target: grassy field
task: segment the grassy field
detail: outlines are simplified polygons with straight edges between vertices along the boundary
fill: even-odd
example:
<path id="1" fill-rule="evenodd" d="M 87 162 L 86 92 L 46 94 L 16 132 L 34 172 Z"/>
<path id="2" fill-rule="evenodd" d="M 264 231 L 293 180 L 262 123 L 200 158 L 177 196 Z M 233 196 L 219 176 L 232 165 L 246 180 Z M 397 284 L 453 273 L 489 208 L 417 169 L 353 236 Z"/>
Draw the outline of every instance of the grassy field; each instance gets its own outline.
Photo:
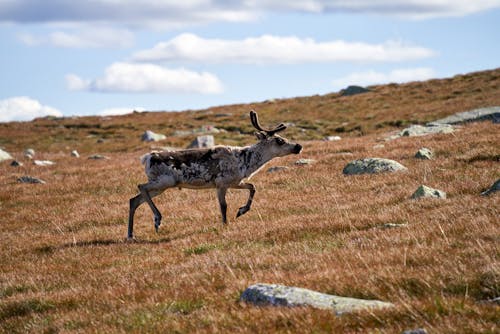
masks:
<path id="1" fill-rule="evenodd" d="M 500 205 L 498 193 L 485 198 L 478 194 L 499 178 L 500 137 L 497 124 L 486 122 L 466 124 L 453 134 L 403 138 L 385 143 L 382 137 L 411 123 L 422 123 L 472 108 L 500 105 L 500 69 L 439 80 L 371 87 L 372 92 L 350 97 L 333 94 L 175 113 L 140 113 L 117 117 L 95 117 L 36 120 L 32 122 L 0 124 L 0 145 L 25 164 L 21 167 L 11 167 L 8 162 L 0 163 L 0 332 L 5 333 L 55 333 L 59 332 L 132 333 L 209 333 L 330 332 L 397 333 L 414 328 L 424 328 L 430 333 L 498 333 L 500 323 L 499 306 L 481 301 L 500 296 Z M 304 144 L 303 154 L 273 161 L 269 166 L 285 165 L 291 169 L 274 173 L 261 172 L 252 179 L 258 189 L 250 212 L 222 228 L 215 191 L 169 190 L 155 200 L 165 218 L 158 234 L 154 232 L 152 213 L 145 205 L 137 209 L 135 229 L 137 243 L 125 243 L 129 198 L 136 194 L 136 186 L 146 180 L 138 158 L 152 148 L 139 140 L 146 128 L 170 136 L 161 145 L 184 147 L 194 136 L 173 137 L 174 130 L 187 130 L 210 124 L 228 131 L 216 135 L 216 142 L 234 145 L 254 143 L 248 112 L 251 107 L 259 112 L 262 124 L 295 123 L 283 135 Z M 259 282 L 287 284 L 343 296 L 387 300 L 397 305 L 392 309 L 358 313 L 337 317 L 331 312 L 306 308 L 255 307 L 238 301 L 240 293 L 249 285 Z M 373 156 L 394 159 L 408 167 L 408 171 L 389 174 L 342 176 L 342 168 L 351 160 Z M 446 191 L 447 200 L 410 200 L 411 193 L 422 184 Z M 247 192 L 233 190 L 228 193 L 228 212 L 231 218 L 246 200 Z M 28 146 L 37 150 L 37 159 L 50 159 L 57 164 L 47 167 L 34 166 L 21 155 Z M 435 150 L 435 160 L 425 161 L 412 157 L 421 146 Z M 47 184 L 19 184 L 16 179 L 26 174 L 44 179 Z M 299 157 L 316 159 L 315 165 L 294 166 Z M 342 141 L 328 142 L 318 140 L 327 135 L 342 135 Z M 88 155 L 96 153 L 107 155 L 109 160 L 87 160 Z M 69 151 L 79 150 L 81 158 L 70 158 Z M 396 228 L 383 228 L 386 223 L 401 224 Z"/>

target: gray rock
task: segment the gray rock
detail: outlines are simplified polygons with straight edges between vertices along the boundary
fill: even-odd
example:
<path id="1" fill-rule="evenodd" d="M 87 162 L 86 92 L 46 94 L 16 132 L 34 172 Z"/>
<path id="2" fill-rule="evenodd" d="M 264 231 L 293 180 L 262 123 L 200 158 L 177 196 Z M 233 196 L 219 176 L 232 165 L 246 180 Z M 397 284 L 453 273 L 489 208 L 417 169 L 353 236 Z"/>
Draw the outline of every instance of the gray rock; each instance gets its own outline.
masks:
<path id="1" fill-rule="evenodd" d="M 50 166 L 55 164 L 55 162 L 48 160 L 34 160 L 33 163 L 34 165 L 41 166 Z"/>
<path id="2" fill-rule="evenodd" d="M 432 134 L 446 134 L 454 132 L 454 128 L 448 124 L 437 124 L 435 125 L 424 125 L 426 126 L 418 125 L 413 125 L 407 128 L 402 130 L 399 135 L 400 137 L 405 136 L 411 136 L 409 137 L 418 136 L 422 136 Z"/>
<path id="3" fill-rule="evenodd" d="M 203 136 L 199 136 L 187 147 L 190 148 L 209 148 L 215 146 L 215 144 L 214 137 L 211 135 L 201 135 Z"/>
<path id="4" fill-rule="evenodd" d="M 74 157 L 78 158 L 80 157 L 79 153 L 75 150 L 71 151 L 71 156 Z"/>
<path id="5" fill-rule="evenodd" d="M 500 179 L 497 180 L 497 181 L 493 183 L 493 184 L 490 188 L 480 194 L 483 196 L 487 196 L 490 195 L 490 194 L 500 190 Z"/>
<path id="6" fill-rule="evenodd" d="M 370 90 L 363 87 L 354 85 L 351 85 L 346 88 L 341 90 L 340 92 L 341 96 L 351 96 L 368 92 L 370 92 Z"/>
<path id="7" fill-rule="evenodd" d="M 405 330 L 405 331 L 401 333 L 404 334 L 427 334 L 427 331 L 426 330 L 422 328 L 418 328 L 418 329 Z"/>
<path id="8" fill-rule="evenodd" d="M 162 134 L 158 134 L 153 132 L 153 131 L 148 130 L 144 132 L 145 133 L 141 136 L 141 140 L 144 141 L 148 142 L 155 141 L 160 141 L 166 139 L 166 136 Z"/>
<path id="9" fill-rule="evenodd" d="M 433 157 L 433 153 L 430 149 L 426 148 L 420 148 L 415 155 L 415 158 L 427 160 L 431 160 Z"/>
<path id="10" fill-rule="evenodd" d="M 447 194 L 443 191 L 436 189 L 431 188 L 424 185 L 419 186 L 417 189 L 411 196 L 412 199 L 427 198 L 436 198 L 445 199 Z"/>
<path id="11" fill-rule="evenodd" d="M 391 303 L 374 300 L 367 300 L 351 298 L 325 294 L 311 290 L 295 287 L 291 287 L 275 284 L 258 283 L 247 288 L 240 296 L 240 300 L 257 305 L 288 306 L 288 307 L 301 306 L 308 306 L 316 308 L 330 310 L 338 314 L 346 313 L 369 309 L 380 308 L 385 308 L 395 306 Z"/>
<path id="12" fill-rule="evenodd" d="M 16 160 L 13 160 L 10 165 L 11 166 L 16 167 L 23 166 L 23 163 Z"/>
<path id="13" fill-rule="evenodd" d="M 301 158 L 295 162 L 295 165 L 302 166 L 314 164 L 317 161 L 313 159 L 311 159 Z"/>
<path id="14" fill-rule="evenodd" d="M 398 162 L 393 160 L 381 158 L 366 158 L 349 162 L 343 169 L 343 174 L 349 175 L 362 174 L 371 174 L 385 172 L 389 172 L 404 171 L 408 169 Z"/>
<path id="15" fill-rule="evenodd" d="M 494 123 L 500 123 L 500 106 L 495 106 L 493 107 L 481 108 L 463 112 L 457 113 L 453 115 L 431 122 L 430 125 L 443 124 L 460 124 L 462 123 L 479 121 L 490 120 Z"/>
<path id="16" fill-rule="evenodd" d="M 1 149 L 0 150 L 0 163 L 1 161 L 10 160 L 14 158 L 7 152 Z"/>
<path id="17" fill-rule="evenodd" d="M 24 156 L 27 158 L 32 159 L 35 155 L 35 150 L 31 148 L 29 148 L 24 151 Z"/>
<path id="18" fill-rule="evenodd" d="M 23 176 L 17 179 L 17 181 L 21 183 L 39 184 L 45 184 L 46 182 L 38 178 L 33 177 L 29 176 Z"/>
<path id="19" fill-rule="evenodd" d="M 274 167 L 270 167 L 267 171 L 269 173 L 285 171 L 290 169 L 289 167 L 283 166 L 272 166 Z"/>
<path id="20" fill-rule="evenodd" d="M 336 141 L 341 140 L 341 137 L 339 136 L 328 136 L 323 139 L 326 141 Z"/>
<path id="21" fill-rule="evenodd" d="M 105 156 L 99 154 L 96 154 L 89 156 L 88 159 L 95 160 L 108 160 L 109 158 Z"/>

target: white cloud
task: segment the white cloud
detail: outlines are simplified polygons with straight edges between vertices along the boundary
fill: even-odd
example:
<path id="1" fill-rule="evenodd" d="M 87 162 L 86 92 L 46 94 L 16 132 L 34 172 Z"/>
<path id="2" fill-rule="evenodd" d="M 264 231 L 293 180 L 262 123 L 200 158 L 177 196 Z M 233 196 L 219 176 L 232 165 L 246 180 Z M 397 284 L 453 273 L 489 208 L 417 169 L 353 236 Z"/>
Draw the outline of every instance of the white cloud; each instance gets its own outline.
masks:
<path id="1" fill-rule="evenodd" d="M 85 80 L 74 74 L 70 74 L 66 76 L 67 88 L 71 90 L 78 90 L 100 92 L 120 92 L 143 93 L 172 93 L 177 92 L 192 93 L 213 94 L 220 93 L 224 90 L 222 84 L 216 76 L 207 72 L 195 72 L 183 68 L 177 69 L 170 69 L 152 64 L 139 64 L 120 62 L 116 62 L 106 68 L 105 72 L 103 77 L 92 80 Z"/>
<path id="2" fill-rule="evenodd" d="M 140 107 L 130 108 L 122 107 L 124 108 L 119 107 L 117 108 L 110 108 L 104 109 L 97 113 L 99 114 L 97 115 L 104 116 L 122 115 L 129 114 L 135 112 L 141 112 L 145 111 L 145 108 Z"/>
<path id="3" fill-rule="evenodd" d="M 348 42 L 340 40 L 321 42 L 317 42 L 313 39 L 307 38 L 302 39 L 294 36 L 284 37 L 268 35 L 240 40 L 206 39 L 193 34 L 184 33 L 168 41 L 159 43 L 152 48 L 135 53 L 132 57 L 134 61 L 157 62 L 180 61 L 206 62 L 219 63 L 226 62 L 259 64 L 272 63 L 307 63 L 348 61 L 361 62 L 390 62 L 419 59 L 433 56 L 433 51 L 424 47 L 408 45 L 401 42 L 389 41 L 382 44 L 372 44 L 357 42 Z"/>
<path id="4" fill-rule="evenodd" d="M 356 72 L 342 78 L 336 79 L 333 82 L 333 86 L 338 89 L 343 88 L 349 85 L 357 85 L 364 86 L 376 84 L 393 83 L 402 83 L 406 82 L 427 80 L 437 76 L 434 70 L 430 68 L 408 68 L 406 69 L 396 69 L 386 73 L 379 72 L 372 70 L 364 72 Z"/>
<path id="5" fill-rule="evenodd" d="M 72 30 L 70 32 L 62 31 L 53 32 L 46 36 L 38 36 L 23 33 L 18 35 L 18 37 L 25 45 L 32 46 L 47 45 L 64 48 L 113 48 L 117 47 L 124 48 L 130 47 L 134 45 L 134 34 L 128 30 L 107 28 L 102 27 L 100 28 L 88 28 L 76 31 Z"/>
<path id="6" fill-rule="evenodd" d="M 25 0 L 0 1 L 0 22 L 31 23 L 67 23 L 118 24 L 135 28 L 139 27 L 172 28 L 177 28 L 188 25 L 196 25 L 212 22 L 238 22 L 254 20 L 263 15 L 275 13 L 288 13 L 292 12 L 307 13 L 360 13 L 395 16 L 423 19 L 437 17 L 464 16 L 478 12 L 500 7 L 500 1 L 496 0 L 359 0 L 292 0 L 288 1 L 274 0 L 246 0 L 242 1 L 210 0 L 170 1 L 146 0 L 93 0 L 90 5 L 85 1 L 72 1 L 50 0 L 39 1 Z"/>
<path id="7" fill-rule="evenodd" d="M 29 97 L 23 96 L 19 97 L 13 97 L 2 100 L 0 100 L 0 122 L 21 121 L 28 121 L 38 117 L 53 116 L 61 117 L 64 115 L 58 109 L 43 105 L 38 101 Z"/>

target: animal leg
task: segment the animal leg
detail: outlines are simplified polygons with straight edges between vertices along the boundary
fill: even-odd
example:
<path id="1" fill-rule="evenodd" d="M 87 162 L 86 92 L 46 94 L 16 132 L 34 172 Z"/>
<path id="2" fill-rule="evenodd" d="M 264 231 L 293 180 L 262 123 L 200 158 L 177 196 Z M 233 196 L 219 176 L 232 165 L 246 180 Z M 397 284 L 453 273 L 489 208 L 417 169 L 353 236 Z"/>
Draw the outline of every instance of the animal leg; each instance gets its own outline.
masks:
<path id="1" fill-rule="evenodd" d="M 248 189 L 249 191 L 249 196 L 247 202 L 244 206 L 240 207 L 237 214 L 237 218 L 250 210 L 254 195 L 256 191 L 255 187 L 253 184 L 249 183 L 241 183 L 237 186 L 233 188 L 240 189 Z"/>
<path id="2" fill-rule="evenodd" d="M 226 196 L 227 188 L 217 188 L 217 194 L 220 207 L 220 209 L 222 217 L 222 222 L 223 224 L 227 224 L 227 204 L 225 196 Z"/>
<path id="3" fill-rule="evenodd" d="M 136 209 L 142 204 L 146 201 L 145 197 L 140 193 L 134 197 L 130 199 L 129 219 L 128 228 L 128 232 L 127 239 L 129 240 L 133 240 L 133 222 Z M 149 190 L 150 197 L 153 198 L 158 195 L 162 193 L 164 191 L 155 190 L 151 190 L 150 192 Z"/>
<path id="4" fill-rule="evenodd" d="M 145 183 L 147 184 L 142 184 L 138 186 L 141 195 L 146 202 L 150 207 L 154 214 L 155 228 L 156 232 L 158 232 L 158 229 L 161 224 L 162 215 L 152 200 L 152 198 L 158 195 L 164 191 L 164 190 L 169 187 L 164 185 L 160 187 L 156 184 L 150 183 Z"/>

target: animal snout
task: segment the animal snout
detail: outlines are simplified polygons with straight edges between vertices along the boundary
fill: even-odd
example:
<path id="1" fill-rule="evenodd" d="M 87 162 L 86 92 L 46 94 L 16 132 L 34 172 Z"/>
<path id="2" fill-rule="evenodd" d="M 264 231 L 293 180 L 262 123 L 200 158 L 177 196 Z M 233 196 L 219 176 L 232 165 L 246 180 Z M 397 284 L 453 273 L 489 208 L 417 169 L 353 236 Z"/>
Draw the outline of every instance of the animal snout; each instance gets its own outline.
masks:
<path id="1" fill-rule="evenodd" d="M 301 152 L 302 148 L 303 147 L 299 144 L 297 144 L 294 146 L 293 153 L 295 154 L 299 154 Z"/>

